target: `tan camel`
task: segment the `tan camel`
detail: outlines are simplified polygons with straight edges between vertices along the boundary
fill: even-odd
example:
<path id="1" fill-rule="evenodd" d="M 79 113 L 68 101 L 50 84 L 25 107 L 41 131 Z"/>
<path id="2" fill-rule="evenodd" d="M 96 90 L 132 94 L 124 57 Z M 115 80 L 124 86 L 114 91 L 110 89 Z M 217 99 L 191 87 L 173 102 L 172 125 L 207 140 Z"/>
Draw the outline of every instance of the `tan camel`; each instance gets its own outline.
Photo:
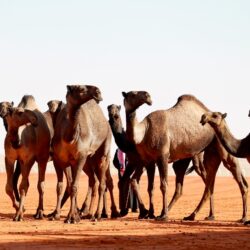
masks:
<path id="1" fill-rule="evenodd" d="M 143 171 L 141 171 L 142 166 L 142 162 L 139 155 L 136 151 L 135 145 L 130 143 L 126 138 L 126 133 L 123 127 L 121 118 L 120 114 L 121 106 L 113 104 L 108 106 L 109 121 L 117 146 L 127 154 L 128 162 L 127 168 L 123 178 L 119 185 L 120 193 L 120 199 L 126 199 L 121 201 L 121 207 L 124 207 L 124 203 L 128 200 L 122 196 L 121 192 L 125 193 L 125 197 L 127 197 L 128 189 L 128 180 L 130 176 L 126 171 L 133 172 L 135 168 L 136 170 L 134 174 L 131 179 L 132 185 L 136 190 L 135 191 L 138 196 L 140 211 L 139 218 L 154 218 L 154 211 L 152 199 L 153 193 L 153 184 L 151 183 L 154 178 L 154 171 L 153 174 L 148 171 L 148 175 L 152 175 L 152 176 L 148 176 L 149 182 L 148 190 L 150 202 L 150 206 L 149 211 L 145 209 L 144 205 L 140 196 L 138 188 L 136 181 L 136 177 L 140 178 Z M 176 175 L 176 186 L 174 194 L 168 207 L 169 212 L 177 200 L 181 197 L 183 188 L 183 182 L 186 171 L 189 164 L 191 160 L 191 157 L 186 159 L 180 160 L 173 163 L 173 168 Z M 193 157 L 192 160 L 193 166 L 186 172 L 188 173 L 194 170 L 203 180 L 206 184 L 206 178 L 208 170 L 204 167 L 203 160 L 204 155 L 203 152 L 198 155 Z M 209 220 L 214 220 L 214 202 L 212 194 L 210 200 L 210 209 L 209 216 L 205 218 Z M 121 215 L 126 215 L 128 211 L 121 209 Z M 232 172 L 229 166 L 224 160 L 223 164 Z M 146 166 L 146 170 L 152 169 L 152 166 Z M 216 174 L 217 169 L 213 170 Z M 137 175 L 136 171 L 140 171 Z"/>
<path id="2" fill-rule="evenodd" d="M 33 111 L 19 107 L 20 108 L 12 108 L 9 115 L 6 116 L 8 128 L 7 134 L 5 140 L 5 160 L 7 176 L 6 192 L 11 198 L 13 205 L 17 210 L 14 219 L 16 221 L 23 220 L 24 204 L 25 197 L 27 193 L 29 185 L 28 177 L 31 169 L 35 161 L 38 163 L 39 177 L 38 184 L 39 198 L 39 202 L 36 215 L 36 218 L 43 218 L 43 201 L 44 185 L 46 165 L 49 157 L 49 149 L 50 137 L 49 130 L 43 115 L 39 110 L 33 110 Z M 12 185 L 14 164 L 17 159 L 20 161 L 21 168 L 22 180 L 19 187 L 20 199 L 19 207 L 15 207 L 15 200 L 13 194 L 13 187 Z"/>
<path id="3" fill-rule="evenodd" d="M 52 142 L 53 152 L 53 157 L 54 165 L 56 169 L 58 178 L 58 186 L 57 190 L 58 196 L 56 211 L 56 216 L 60 216 L 60 207 L 62 196 L 62 189 L 63 169 L 67 177 L 68 186 L 70 187 L 71 201 L 70 210 L 65 222 L 70 223 L 74 223 L 79 222 L 80 217 L 77 211 L 76 203 L 76 199 L 78 191 L 80 174 L 83 168 L 89 176 L 90 186 L 94 187 L 95 183 L 95 173 L 99 181 L 99 197 L 96 215 L 97 219 L 100 219 L 103 205 L 103 197 L 106 186 L 106 174 L 109 169 L 110 159 L 110 155 L 111 131 L 108 123 L 98 103 L 102 100 L 101 93 L 97 87 L 88 85 L 68 85 L 66 99 L 67 101 L 66 108 L 59 113 L 55 126 L 55 134 Z M 90 214 L 94 218 L 93 208 L 95 192 L 92 192 L 92 198 L 90 208 Z M 112 193 L 111 201 L 112 205 L 111 207 L 112 211 L 117 211 Z M 70 176 L 65 170 L 70 167 L 72 175 Z"/>
<path id="4" fill-rule="evenodd" d="M 160 177 L 160 188 L 162 192 L 163 200 L 162 212 L 157 219 L 166 220 L 168 216 L 167 212 L 167 187 L 168 163 L 192 157 L 205 150 L 204 155 L 204 165 L 208 171 L 206 181 L 206 185 L 203 196 L 197 207 L 190 216 L 184 218 L 188 220 L 194 220 L 195 216 L 201 208 L 209 196 L 213 194 L 215 175 L 221 161 L 225 161 L 230 168 L 240 187 L 243 200 L 243 212 L 242 221 L 246 220 L 247 183 L 242 174 L 237 160 L 226 152 L 216 139 L 214 131 L 208 126 L 202 126 L 200 123 L 200 118 L 203 113 L 209 111 L 200 101 L 193 96 L 189 95 L 184 95 L 178 98 L 177 103 L 171 108 L 167 110 L 160 110 L 153 112 L 148 115 L 140 122 L 137 121 L 136 114 L 136 109 L 144 103 L 151 105 L 152 103 L 150 95 L 144 91 L 131 91 L 127 93 L 123 92 L 124 102 L 126 113 L 127 128 L 126 133 L 128 140 L 136 145 L 136 150 L 139 153 L 144 165 L 155 162 L 158 166 Z"/>
<path id="5" fill-rule="evenodd" d="M 207 122 L 211 125 L 221 142 L 228 152 L 236 157 L 242 158 L 246 158 L 250 164 L 250 134 L 249 134 L 244 138 L 240 140 L 235 138 L 230 131 L 226 123 L 225 118 L 228 115 L 225 113 L 223 114 L 219 112 L 207 112 L 201 116 L 201 122 L 204 126 Z"/>

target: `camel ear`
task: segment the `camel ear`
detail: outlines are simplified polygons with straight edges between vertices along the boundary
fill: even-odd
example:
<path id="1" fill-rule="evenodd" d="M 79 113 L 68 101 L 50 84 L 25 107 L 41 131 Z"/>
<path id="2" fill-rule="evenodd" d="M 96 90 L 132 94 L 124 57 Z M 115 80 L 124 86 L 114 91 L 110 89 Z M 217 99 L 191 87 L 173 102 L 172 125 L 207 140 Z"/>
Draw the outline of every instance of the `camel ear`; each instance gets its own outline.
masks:
<path id="1" fill-rule="evenodd" d="M 65 86 L 67 87 L 67 91 L 70 93 L 72 89 L 71 87 L 73 87 L 69 85 Z"/>
<path id="2" fill-rule="evenodd" d="M 123 97 L 126 98 L 127 97 L 127 93 L 126 92 L 122 92 Z"/>
<path id="3" fill-rule="evenodd" d="M 118 109 L 120 112 L 121 108 L 121 105 L 118 105 Z"/>
<path id="4" fill-rule="evenodd" d="M 111 106 L 112 105 L 108 105 L 107 108 L 108 112 L 110 110 Z"/>
<path id="5" fill-rule="evenodd" d="M 223 113 L 225 114 L 222 114 L 222 118 L 225 119 L 227 115 L 227 113 Z"/>
<path id="6" fill-rule="evenodd" d="M 31 116 L 30 119 L 31 124 L 36 127 L 38 124 L 38 120 L 35 114 Z"/>
<path id="7" fill-rule="evenodd" d="M 12 108 L 14 106 L 14 102 L 12 100 L 11 104 Z"/>

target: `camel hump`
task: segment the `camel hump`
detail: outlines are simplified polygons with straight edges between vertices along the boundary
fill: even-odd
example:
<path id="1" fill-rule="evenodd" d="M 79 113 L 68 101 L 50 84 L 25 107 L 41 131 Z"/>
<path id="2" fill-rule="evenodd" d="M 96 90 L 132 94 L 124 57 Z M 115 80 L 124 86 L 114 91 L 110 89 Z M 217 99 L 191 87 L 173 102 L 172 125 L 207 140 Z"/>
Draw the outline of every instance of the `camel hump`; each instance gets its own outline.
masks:
<path id="1" fill-rule="evenodd" d="M 21 100 L 19 104 L 18 103 L 18 107 L 20 107 L 31 110 L 35 110 L 35 109 L 39 110 L 39 109 L 36 103 L 35 98 L 31 95 L 24 95 Z"/>
<path id="2" fill-rule="evenodd" d="M 178 97 L 176 105 L 184 101 L 190 101 L 197 104 L 199 106 L 203 108 L 208 111 L 210 110 L 198 99 L 193 95 L 189 94 L 185 94 L 183 95 L 182 95 Z"/>

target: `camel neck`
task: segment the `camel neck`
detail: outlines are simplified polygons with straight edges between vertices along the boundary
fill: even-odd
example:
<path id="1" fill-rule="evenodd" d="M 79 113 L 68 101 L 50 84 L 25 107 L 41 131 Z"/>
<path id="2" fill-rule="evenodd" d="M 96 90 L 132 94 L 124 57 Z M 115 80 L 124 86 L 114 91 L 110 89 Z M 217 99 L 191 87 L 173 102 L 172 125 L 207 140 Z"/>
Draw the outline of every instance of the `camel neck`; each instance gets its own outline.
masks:
<path id="1" fill-rule="evenodd" d="M 67 111 L 68 113 L 69 123 L 68 127 L 66 131 L 65 138 L 66 141 L 69 142 L 73 141 L 77 139 L 79 135 L 79 131 L 80 127 L 77 125 L 79 125 L 77 121 L 77 117 L 80 110 L 80 106 L 76 106 L 78 107 L 72 105 L 68 105 L 68 109 Z"/>
<path id="2" fill-rule="evenodd" d="M 112 120 L 108 121 L 110 122 L 111 129 L 116 143 L 119 149 L 126 153 L 132 150 L 134 150 L 134 144 L 131 144 L 128 140 L 126 136 L 126 133 L 123 128 L 121 119 L 117 119 L 119 120 Z"/>
<path id="3" fill-rule="evenodd" d="M 137 136 L 135 132 L 138 125 L 138 123 L 136 115 L 136 111 L 132 111 L 134 112 L 126 112 L 126 133 L 128 140 L 132 143 L 136 144 L 138 140 L 136 137 Z"/>
<path id="4" fill-rule="evenodd" d="M 221 142 L 226 149 L 229 153 L 236 157 L 243 158 L 247 157 L 248 152 L 247 141 L 249 141 L 250 143 L 250 137 L 248 136 L 245 138 L 241 140 L 235 138 L 229 129 L 226 123 L 224 122 L 218 127 L 219 126 L 214 126 L 215 131 Z"/>

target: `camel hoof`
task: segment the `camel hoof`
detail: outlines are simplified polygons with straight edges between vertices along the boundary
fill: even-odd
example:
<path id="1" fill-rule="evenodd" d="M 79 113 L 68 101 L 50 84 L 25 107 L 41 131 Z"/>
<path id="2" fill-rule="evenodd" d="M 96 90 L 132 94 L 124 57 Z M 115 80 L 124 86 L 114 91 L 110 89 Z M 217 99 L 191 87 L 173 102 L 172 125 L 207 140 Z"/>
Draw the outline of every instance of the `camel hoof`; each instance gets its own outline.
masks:
<path id="1" fill-rule="evenodd" d="M 242 223 L 243 224 L 247 221 L 246 218 L 241 218 L 243 219 L 237 220 L 238 223 Z"/>
<path id="2" fill-rule="evenodd" d="M 168 221 L 168 217 L 165 215 L 161 215 L 159 216 L 158 216 L 154 219 L 157 221 Z"/>
<path id="3" fill-rule="evenodd" d="M 120 213 L 116 210 L 115 210 L 111 212 L 111 218 L 114 219 L 119 218 L 120 217 Z"/>
<path id="4" fill-rule="evenodd" d="M 147 209 L 142 209 L 144 210 L 141 210 L 139 215 L 138 218 L 139 219 L 144 219 L 148 218 L 149 212 Z"/>
<path id="5" fill-rule="evenodd" d="M 244 225 L 250 225 L 250 220 L 246 221 L 245 220 Z"/>
<path id="6" fill-rule="evenodd" d="M 65 219 L 64 223 L 71 224 L 76 224 L 80 222 L 80 217 L 79 219 L 76 215 L 75 217 L 69 217 Z"/>
<path id="7" fill-rule="evenodd" d="M 42 210 L 38 211 L 37 212 L 33 217 L 36 219 L 41 220 L 46 216 L 44 215 Z"/>
<path id="8" fill-rule="evenodd" d="M 215 220 L 215 216 L 207 216 L 206 218 L 205 216 L 205 220 L 210 221 L 214 221 Z"/>
<path id="9" fill-rule="evenodd" d="M 91 222 L 96 222 L 97 220 L 97 218 L 96 217 L 92 215 L 90 219 Z"/>
<path id="10" fill-rule="evenodd" d="M 195 216 L 196 215 L 192 214 L 191 215 L 183 218 L 184 221 L 194 221 L 195 220 Z"/>
<path id="11" fill-rule="evenodd" d="M 108 218 L 108 215 L 106 213 L 102 213 L 101 215 L 101 219 L 102 217 L 103 219 Z"/>
<path id="12" fill-rule="evenodd" d="M 23 218 L 20 216 L 15 216 L 13 219 L 13 221 L 17 221 L 15 222 L 19 221 L 23 221 Z"/>
<path id="13" fill-rule="evenodd" d="M 128 209 L 124 209 L 120 211 L 120 216 L 123 217 L 127 215 L 128 213 Z"/>
<path id="14" fill-rule="evenodd" d="M 149 213 L 149 214 L 147 218 L 148 219 L 155 219 L 157 217 L 153 214 Z"/>

